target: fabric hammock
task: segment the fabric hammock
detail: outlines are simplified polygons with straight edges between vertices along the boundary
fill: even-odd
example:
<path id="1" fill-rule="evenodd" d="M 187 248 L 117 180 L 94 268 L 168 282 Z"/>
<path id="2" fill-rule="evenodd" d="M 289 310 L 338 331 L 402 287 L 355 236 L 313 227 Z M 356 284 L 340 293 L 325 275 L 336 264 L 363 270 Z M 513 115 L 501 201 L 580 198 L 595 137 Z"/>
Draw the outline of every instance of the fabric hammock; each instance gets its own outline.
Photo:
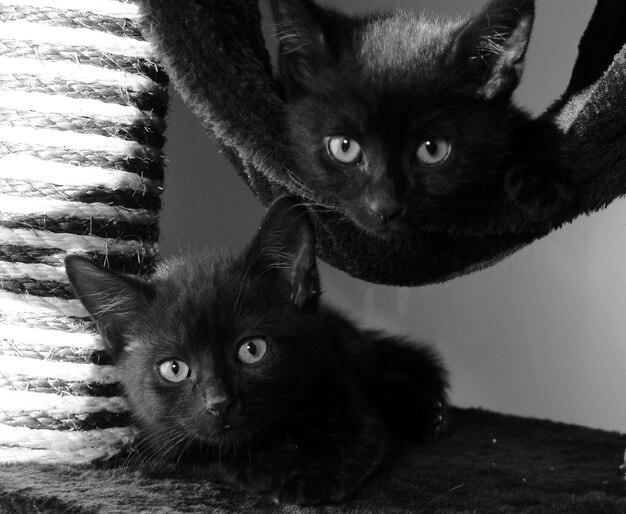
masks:
<path id="1" fill-rule="evenodd" d="M 318 256 L 334 266 L 367 281 L 406 286 L 439 282 L 489 266 L 580 215 L 601 209 L 626 192 L 625 129 L 626 33 L 626 4 L 609 0 L 599 0 L 591 22 L 580 43 L 579 56 L 566 92 L 544 115 L 562 128 L 574 150 L 575 174 L 575 208 L 569 212 L 531 224 L 520 225 L 519 221 L 498 216 L 486 223 L 469 220 L 454 220 L 433 230 L 418 230 L 396 242 L 384 242 L 365 234 L 337 212 L 313 213 L 318 231 Z M 269 56 L 260 27 L 260 14 L 257 2 L 248 0 L 137 0 L 142 7 L 146 35 L 154 44 L 177 89 L 208 131 L 214 135 L 225 153 L 263 204 L 268 205 L 277 195 L 288 193 L 299 195 L 307 202 L 315 202 L 316 198 L 303 196 L 287 172 L 289 162 L 281 129 L 285 108 L 275 88 Z"/>

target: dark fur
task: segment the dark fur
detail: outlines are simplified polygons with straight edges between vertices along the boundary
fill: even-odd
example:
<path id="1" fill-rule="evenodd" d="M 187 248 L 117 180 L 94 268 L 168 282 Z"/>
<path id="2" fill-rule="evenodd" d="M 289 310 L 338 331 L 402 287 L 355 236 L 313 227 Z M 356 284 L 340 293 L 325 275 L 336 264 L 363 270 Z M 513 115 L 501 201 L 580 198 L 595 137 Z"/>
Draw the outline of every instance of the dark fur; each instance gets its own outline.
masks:
<path id="1" fill-rule="evenodd" d="M 129 406 L 145 438 L 141 444 L 156 461 L 164 458 L 215 462 L 225 477 L 251 491 L 272 494 L 283 502 L 314 503 L 342 500 L 376 467 L 383 454 L 385 426 L 396 433 L 420 439 L 437 432 L 441 424 L 446 385 L 445 372 L 431 349 L 378 333 L 359 330 L 344 316 L 319 302 L 320 286 L 316 268 L 314 231 L 304 208 L 286 197 L 272 205 L 257 236 L 243 255 L 236 257 L 212 254 L 181 258 L 162 265 L 149 282 L 107 271 L 83 257 L 71 256 L 65 260 L 68 275 L 77 295 L 94 318 L 109 350 L 119 367 Z M 269 344 L 264 359 L 247 366 L 236 358 L 239 344 L 251 336 L 262 336 Z M 189 364 L 191 376 L 177 384 L 164 380 L 158 372 L 159 363 L 173 357 Z"/>
<path id="2" fill-rule="evenodd" d="M 492 225 L 499 217 L 537 222 L 566 209 L 572 201 L 573 189 L 568 166 L 561 164 L 565 157 L 561 134 L 551 123 L 533 118 L 512 103 L 511 96 L 520 80 L 534 15 L 534 0 L 492 0 L 481 12 L 466 20 L 429 19 L 404 12 L 375 13 L 352 17 L 318 6 L 310 0 L 271 0 L 279 39 L 279 79 L 287 105 L 287 136 L 290 143 L 294 177 L 308 196 L 318 197 L 322 203 L 340 210 L 360 228 L 382 238 L 419 229 L 464 228 L 464 223 Z M 348 135 L 361 145 L 365 158 L 361 164 L 341 164 L 330 157 L 324 138 L 334 135 Z M 422 141 L 444 137 L 453 145 L 449 159 L 439 167 L 421 167 L 414 155 Z"/>

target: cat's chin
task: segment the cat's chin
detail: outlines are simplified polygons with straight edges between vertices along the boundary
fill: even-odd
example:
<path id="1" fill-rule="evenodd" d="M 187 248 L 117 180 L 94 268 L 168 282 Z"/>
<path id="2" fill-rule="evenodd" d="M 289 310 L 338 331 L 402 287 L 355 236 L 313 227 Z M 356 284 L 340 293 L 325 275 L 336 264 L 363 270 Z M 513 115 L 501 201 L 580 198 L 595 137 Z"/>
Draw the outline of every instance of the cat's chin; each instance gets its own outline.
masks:
<path id="1" fill-rule="evenodd" d="M 385 223 L 366 221 L 355 218 L 352 219 L 356 226 L 369 235 L 381 241 L 392 242 L 390 241 L 398 240 L 406 235 L 409 231 L 408 223 L 404 220 L 395 220 L 389 223 Z"/>
<path id="2" fill-rule="evenodd" d="M 344 210 L 343 215 L 349 219 L 356 227 L 370 236 L 381 241 L 388 241 L 399 240 L 411 232 L 411 222 L 405 208 L 401 214 L 388 221 L 382 219 L 360 202 L 355 202 Z"/>
<path id="3" fill-rule="evenodd" d="M 207 433 L 196 434 L 195 437 L 198 443 L 203 446 L 218 448 L 222 451 L 229 451 L 241 447 L 246 447 L 249 443 L 251 439 L 251 435 L 248 430 L 241 428 L 236 428 L 228 426 L 225 426 Z"/>

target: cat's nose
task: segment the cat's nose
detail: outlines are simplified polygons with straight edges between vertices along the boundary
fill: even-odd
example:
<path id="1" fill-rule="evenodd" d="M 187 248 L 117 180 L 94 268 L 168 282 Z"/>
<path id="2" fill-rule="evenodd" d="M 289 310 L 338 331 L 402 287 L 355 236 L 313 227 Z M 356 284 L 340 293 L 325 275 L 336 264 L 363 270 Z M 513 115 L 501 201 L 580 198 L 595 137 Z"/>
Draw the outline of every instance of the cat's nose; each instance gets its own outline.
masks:
<path id="1" fill-rule="evenodd" d="M 207 402 L 207 409 L 213 416 L 224 418 L 229 414 L 232 409 L 234 405 L 234 400 L 227 398 L 216 398 L 218 399 L 211 400 Z"/>
<path id="2" fill-rule="evenodd" d="M 388 224 L 402 215 L 404 208 L 403 206 L 399 204 L 394 202 L 390 203 L 384 203 L 373 203 L 369 206 L 372 212 L 379 220 L 383 224 Z"/>

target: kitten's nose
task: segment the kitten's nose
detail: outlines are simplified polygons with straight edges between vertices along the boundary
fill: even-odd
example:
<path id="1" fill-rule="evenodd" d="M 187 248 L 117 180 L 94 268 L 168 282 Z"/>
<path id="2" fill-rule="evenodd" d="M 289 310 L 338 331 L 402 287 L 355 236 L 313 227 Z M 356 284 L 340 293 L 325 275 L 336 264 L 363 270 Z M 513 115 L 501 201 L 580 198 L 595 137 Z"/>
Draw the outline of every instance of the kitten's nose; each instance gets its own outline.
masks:
<path id="1" fill-rule="evenodd" d="M 388 224 L 398 217 L 403 213 L 404 207 L 396 202 L 372 202 L 370 209 L 383 224 Z"/>
<path id="2" fill-rule="evenodd" d="M 223 418 L 231 411 L 234 404 L 233 399 L 220 397 L 215 399 L 209 400 L 207 403 L 207 410 L 214 416 Z"/>

